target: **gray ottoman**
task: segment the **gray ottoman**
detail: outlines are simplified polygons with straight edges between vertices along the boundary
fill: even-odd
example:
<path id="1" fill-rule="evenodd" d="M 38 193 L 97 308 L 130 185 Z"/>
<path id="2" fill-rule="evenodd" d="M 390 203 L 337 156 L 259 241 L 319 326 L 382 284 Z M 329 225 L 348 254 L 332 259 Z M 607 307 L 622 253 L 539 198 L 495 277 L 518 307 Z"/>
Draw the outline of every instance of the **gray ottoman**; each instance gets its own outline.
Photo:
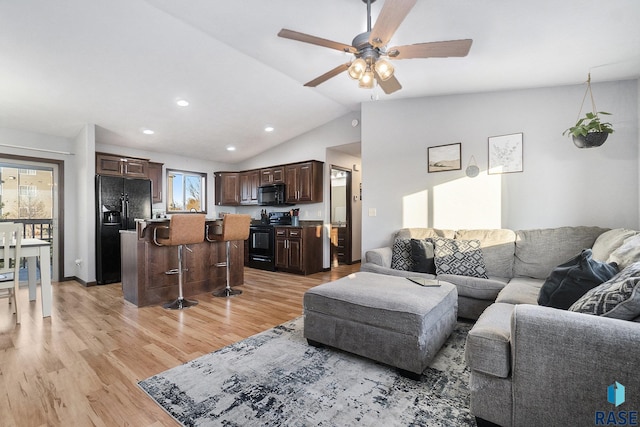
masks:
<path id="1" fill-rule="evenodd" d="M 440 287 L 422 287 L 404 278 L 367 272 L 360 272 L 310 289 L 304 294 L 304 337 L 312 344 L 323 344 L 353 353 L 399 368 L 404 375 L 413 376 L 421 374 L 454 329 L 457 317 L 457 291 L 454 285 L 440 280 Z"/>

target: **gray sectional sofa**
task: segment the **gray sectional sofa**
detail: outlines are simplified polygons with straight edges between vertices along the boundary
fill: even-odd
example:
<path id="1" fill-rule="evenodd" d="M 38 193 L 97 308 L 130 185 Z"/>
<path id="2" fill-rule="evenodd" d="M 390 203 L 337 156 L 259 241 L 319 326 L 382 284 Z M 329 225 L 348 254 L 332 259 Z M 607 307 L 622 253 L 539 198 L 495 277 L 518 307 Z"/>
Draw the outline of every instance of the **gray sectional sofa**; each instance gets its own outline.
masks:
<path id="1" fill-rule="evenodd" d="M 487 279 L 453 274 L 439 274 L 437 278 L 454 284 L 458 291 L 458 316 L 477 320 L 467 339 L 465 358 L 470 371 L 471 413 L 481 420 L 503 426 L 595 425 L 597 417 L 610 416 L 609 411 L 640 411 L 640 318 L 623 320 L 539 306 L 538 297 L 545 280 L 557 266 L 574 257 L 586 248 L 592 248 L 593 258 L 604 262 L 613 260 L 628 265 L 637 260 L 639 250 L 621 254 L 624 260 L 615 258 L 615 250 L 626 241 L 640 242 L 634 230 L 612 230 L 596 227 L 561 227 L 550 229 L 528 230 L 467 230 L 401 229 L 394 237 L 393 243 L 409 239 L 441 238 L 479 241 Z M 421 276 L 433 278 L 433 274 L 391 268 L 394 251 L 393 246 L 367 251 L 361 270 L 397 276 Z M 607 402 L 608 388 L 615 383 L 622 384 L 626 389 L 627 402 L 619 407 Z M 640 286 L 634 285 L 631 291 L 639 302 Z"/>

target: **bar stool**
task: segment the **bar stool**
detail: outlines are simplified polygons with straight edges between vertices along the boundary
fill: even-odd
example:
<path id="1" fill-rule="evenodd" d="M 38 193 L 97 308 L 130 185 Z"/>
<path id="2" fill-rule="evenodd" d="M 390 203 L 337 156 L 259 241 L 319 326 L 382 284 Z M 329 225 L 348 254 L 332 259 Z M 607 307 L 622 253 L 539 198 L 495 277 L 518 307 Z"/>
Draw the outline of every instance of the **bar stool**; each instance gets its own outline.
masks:
<path id="1" fill-rule="evenodd" d="M 187 271 L 183 265 L 183 248 L 186 248 L 189 252 L 193 252 L 185 245 L 200 243 L 204 241 L 204 237 L 203 233 L 205 221 L 205 214 L 172 214 L 169 226 L 159 226 L 154 228 L 153 239 L 155 244 L 159 246 L 177 246 L 178 252 L 178 268 L 167 271 L 165 274 L 178 274 L 178 289 L 179 293 L 178 297 L 175 301 L 164 304 L 163 307 L 169 309 L 181 309 L 190 307 L 198 304 L 197 300 L 188 300 L 183 297 L 183 271 Z"/>
<path id="2" fill-rule="evenodd" d="M 222 234 L 210 234 L 207 225 L 207 230 L 205 234 L 207 241 L 211 242 L 222 241 L 226 242 L 226 262 L 217 263 L 216 266 L 226 266 L 226 287 L 220 291 L 212 292 L 213 296 L 220 297 L 227 297 L 241 294 L 242 290 L 235 290 L 230 287 L 230 265 L 231 255 L 230 257 L 231 242 L 240 240 L 243 241 L 249 238 L 249 230 L 251 219 L 251 215 L 237 214 L 227 214 L 223 217 L 222 224 Z"/>

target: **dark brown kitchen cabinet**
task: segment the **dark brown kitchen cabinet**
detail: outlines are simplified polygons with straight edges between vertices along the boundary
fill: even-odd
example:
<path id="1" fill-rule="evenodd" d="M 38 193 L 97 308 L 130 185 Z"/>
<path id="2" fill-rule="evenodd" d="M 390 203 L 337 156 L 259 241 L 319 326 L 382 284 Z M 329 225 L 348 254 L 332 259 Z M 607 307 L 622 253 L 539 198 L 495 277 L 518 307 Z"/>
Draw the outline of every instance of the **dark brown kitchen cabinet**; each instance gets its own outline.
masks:
<path id="1" fill-rule="evenodd" d="M 260 185 L 268 185 L 280 183 L 284 183 L 285 181 L 284 166 L 278 166 L 276 167 L 265 168 L 260 170 Z"/>
<path id="2" fill-rule="evenodd" d="M 161 203 L 163 199 L 162 194 L 163 189 L 162 182 L 162 175 L 163 163 L 149 162 L 148 172 L 152 185 L 152 203 Z"/>
<path id="3" fill-rule="evenodd" d="M 240 185 L 240 204 L 245 205 L 258 205 L 258 189 L 260 181 L 260 170 L 253 170 L 251 171 L 245 171 L 239 173 Z"/>
<path id="4" fill-rule="evenodd" d="M 276 269 L 293 273 L 297 273 L 306 275 L 315 273 L 321 271 L 323 258 L 322 251 L 322 226 L 316 226 L 292 227 L 275 227 L 275 263 Z"/>
<path id="5" fill-rule="evenodd" d="M 266 185 L 284 183 L 286 188 L 285 202 L 289 204 L 308 203 L 318 203 L 323 201 L 323 162 L 313 160 L 299 163 L 274 166 L 257 170 L 233 172 L 215 172 L 215 204 L 232 206 L 245 205 L 258 205 L 257 195 L 259 186 Z"/>
<path id="6" fill-rule="evenodd" d="M 286 203 L 291 203 L 310 202 L 314 203 L 323 201 L 323 163 L 316 161 L 311 161 L 302 163 L 294 164 L 285 166 Z"/>
<path id="7" fill-rule="evenodd" d="M 148 170 L 149 166 L 149 162 L 147 159 L 143 159 L 121 156 L 113 154 L 101 153 L 96 153 L 96 175 L 116 176 L 136 178 L 149 178 L 149 174 Z"/>
<path id="8" fill-rule="evenodd" d="M 234 206 L 240 204 L 240 174 L 237 172 L 214 172 L 215 182 L 215 205 L 225 205 Z"/>

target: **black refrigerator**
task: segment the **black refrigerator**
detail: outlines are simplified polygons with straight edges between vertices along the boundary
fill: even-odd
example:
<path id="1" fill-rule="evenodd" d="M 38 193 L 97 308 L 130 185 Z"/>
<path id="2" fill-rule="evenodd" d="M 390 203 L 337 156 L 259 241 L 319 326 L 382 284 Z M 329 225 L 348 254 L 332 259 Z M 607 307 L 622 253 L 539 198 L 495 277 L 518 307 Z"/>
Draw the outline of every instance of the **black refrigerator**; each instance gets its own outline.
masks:
<path id="1" fill-rule="evenodd" d="M 135 219 L 149 219 L 152 215 L 151 181 L 147 179 L 138 179 L 104 176 L 97 175 L 96 180 L 96 280 L 99 285 L 122 281 L 121 280 L 120 230 L 136 230 Z"/>

